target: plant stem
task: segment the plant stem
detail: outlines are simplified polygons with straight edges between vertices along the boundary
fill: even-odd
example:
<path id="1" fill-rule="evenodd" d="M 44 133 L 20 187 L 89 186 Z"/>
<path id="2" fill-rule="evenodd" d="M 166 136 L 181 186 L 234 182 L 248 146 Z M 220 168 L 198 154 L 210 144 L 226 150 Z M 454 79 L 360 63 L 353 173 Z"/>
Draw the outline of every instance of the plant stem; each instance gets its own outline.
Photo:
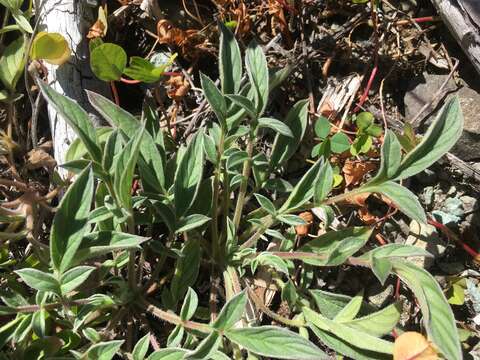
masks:
<path id="1" fill-rule="evenodd" d="M 248 292 L 250 297 L 257 307 L 265 314 L 271 318 L 276 321 L 292 327 L 301 327 L 305 326 L 305 322 L 299 320 L 289 319 L 277 314 L 268 308 L 263 302 L 255 293 L 251 288 L 248 288 Z"/>
<path id="2" fill-rule="evenodd" d="M 212 238 L 212 257 L 218 265 L 221 261 L 220 260 L 224 257 L 219 253 L 221 252 L 218 228 L 218 207 L 220 187 L 220 176 L 222 164 L 221 160 L 223 155 L 224 149 L 225 131 L 222 127 L 218 150 L 217 153 L 217 163 L 216 161 L 214 180 L 213 187 L 214 187 L 213 191 L 212 218 L 211 226 Z"/>
<path id="3" fill-rule="evenodd" d="M 177 325 L 181 325 L 188 329 L 198 331 L 207 334 L 211 333 L 213 330 L 209 325 L 192 321 L 186 321 L 182 320 L 179 316 L 173 313 L 165 311 L 161 309 L 154 305 L 146 299 L 141 299 L 140 304 L 144 309 L 156 317 L 167 322 L 171 324 Z"/>
<path id="4" fill-rule="evenodd" d="M 239 190 L 238 197 L 234 214 L 234 218 L 233 221 L 236 229 L 238 229 L 245 201 L 245 199 L 248 183 L 248 179 L 250 175 L 251 170 L 252 158 L 254 146 L 254 133 L 250 131 L 249 137 L 247 141 L 247 153 L 248 157 L 243 164 L 242 179 Z"/>
<path id="5" fill-rule="evenodd" d="M 260 228 L 246 241 L 242 244 L 241 244 L 239 249 L 242 250 L 246 248 L 248 248 L 255 245 L 259 239 L 265 232 L 268 228 L 274 224 L 274 220 L 273 219 L 270 215 L 264 218 L 263 219 L 263 223 L 264 225 Z"/>

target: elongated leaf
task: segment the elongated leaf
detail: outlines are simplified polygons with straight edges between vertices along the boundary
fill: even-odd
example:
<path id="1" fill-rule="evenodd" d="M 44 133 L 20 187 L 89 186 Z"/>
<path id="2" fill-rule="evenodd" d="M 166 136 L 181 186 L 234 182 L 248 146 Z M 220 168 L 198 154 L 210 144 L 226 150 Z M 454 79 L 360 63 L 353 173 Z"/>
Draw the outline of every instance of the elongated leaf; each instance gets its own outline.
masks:
<path id="1" fill-rule="evenodd" d="M 111 360 L 119 350 L 124 341 L 122 340 L 112 340 L 114 341 L 102 342 L 98 343 L 91 346 L 87 351 L 87 360 Z"/>
<path id="2" fill-rule="evenodd" d="M 279 134 L 276 137 L 272 149 L 270 160 L 270 168 L 274 169 L 283 164 L 293 156 L 304 136 L 308 121 L 308 100 L 301 100 L 294 105 L 290 110 L 284 122 L 289 127 L 293 134 L 293 137 L 289 137 Z"/>
<path id="3" fill-rule="evenodd" d="M 391 130 L 387 130 L 384 139 L 381 149 L 381 161 L 379 170 L 376 175 L 371 181 L 371 183 L 378 183 L 391 178 L 396 174 L 400 165 L 401 161 L 401 146 L 396 136 Z"/>
<path id="4" fill-rule="evenodd" d="M 95 130 L 88 115 L 76 102 L 69 98 L 60 94 L 46 84 L 39 80 L 38 84 L 44 96 L 50 105 L 54 107 L 57 112 L 62 115 L 65 120 L 72 128 L 84 144 L 93 160 L 101 164 L 102 156 L 101 151 L 98 144 Z"/>
<path id="5" fill-rule="evenodd" d="M 177 233 L 178 233 L 190 231 L 205 224 L 209 221 L 211 220 L 211 218 L 204 215 L 198 214 L 193 214 L 185 217 L 180 220 L 177 224 L 176 234 Z"/>
<path id="6" fill-rule="evenodd" d="M 241 318 L 246 306 L 247 300 L 247 295 L 245 290 L 235 296 L 231 299 L 225 304 L 217 318 L 213 324 L 213 327 L 221 331 L 227 330 L 233 327 Z"/>
<path id="7" fill-rule="evenodd" d="M 319 175 L 315 183 L 314 194 L 314 200 L 315 204 L 320 204 L 329 194 L 333 187 L 333 171 L 330 164 L 327 160 L 321 167 L 320 172 L 319 170 Z"/>
<path id="8" fill-rule="evenodd" d="M 254 194 L 254 195 L 261 207 L 265 210 L 270 214 L 272 214 L 276 213 L 276 211 L 275 206 L 271 200 L 260 194 Z"/>
<path id="9" fill-rule="evenodd" d="M 183 298 L 189 287 L 193 285 L 198 277 L 201 255 L 201 248 L 198 240 L 192 234 L 189 238 L 188 242 L 183 246 L 182 253 L 183 257 L 179 258 L 176 263 L 174 275 L 172 279 L 170 290 L 173 300 L 175 304 Z"/>
<path id="10" fill-rule="evenodd" d="M 54 268 L 61 273 L 68 269 L 74 261 L 77 251 L 88 228 L 88 219 L 94 192 L 94 187 L 93 174 L 91 168 L 86 168 L 78 177 L 68 190 L 62 200 L 55 215 L 52 226 L 50 236 L 50 254 Z"/>
<path id="11" fill-rule="evenodd" d="M 144 359 L 149 347 L 150 335 L 150 333 L 148 333 L 138 341 L 133 350 L 132 354 L 133 360 L 144 360 Z"/>
<path id="12" fill-rule="evenodd" d="M 89 259 L 96 258 L 114 251 L 132 249 L 138 248 L 142 243 L 148 240 L 148 238 L 126 233 L 111 231 L 101 231 L 99 232 L 95 232 L 88 235 L 84 238 L 75 258 L 74 264 L 78 264 Z"/>
<path id="13" fill-rule="evenodd" d="M 280 213 L 285 213 L 293 211 L 303 205 L 307 202 L 313 197 L 314 191 L 314 184 L 315 184 L 319 174 L 319 171 L 323 163 L 323 159 L 320 159 L 313 165 L 297 184 L 292 191 L 287 199 L 282 206 L 278 211 Z"/>
<path id="14" fill-rule="evenodd" d="M 396 207 L 412 219 L 422 223 L 426 223 L 427 219 L 424 211 L 416 195 L 405 187 L 391 181 L 387 181 L 376 185 L 367 185 L 363 190 L 367 192 L 373 192 L 382 194 L 391 200 L 395 207 Z"/>
<path id="15" fill-rule="evenodd" d="M 60 295 L 60 285 L 57 280 L 53 275 L 36 269 L 30 268 L 25 269 L 16 270 L 15 273 L 17 273 L 27 285 L 34 289 L 41 291 L 50 291 Z"/>
<path id="16" fill-rule="evenodd" d="M 202 73 L 200 74 L 201 84 L 205 97 L 214 112 L 223 128 L 227 128 L 226 127 L 227 105 L 224 96 L 216 86 L 214 82 L 207 76 Z"/>
<path id="17" fill-rule="evenodd" d="M 310 290 L 310 293 L 313 298 L 318 309 L 322 314 L 330 319 L 332 319 L 353 299 L 349 296 L 341 294 L 337 294 L 321 290 Z"/>
<path id="18" fill-rule="evenodd" d="M 312 324 L 322 330 L 327 331 L 337 336 L 347 342 L 359 348 L 376 352 L 391 354 L 393 350 L 393 343 L 381 339 L 364 333 L 360 337 L 358 330 L 343 324 L 335 322 L 319 314 L 308 308 L 304 307 L 303 310 L 304 315 L 307 322 Z"/>
<path id="19" fill-rule="evenodd" d="M 180 348 L 167 348 L 169 349 L 164 349 L 158 350 L 151 354 L 147 359 L 148 360 L 182 360 L 184 356 L 187 352 L 188 351 Z"/>
<path id="20" fill-rule="evenodd" d="M 183 321 L 190 320 L 193 316 L 198 306 L 198 297 L 196 293 L 193 289 L 189 287 L 186 295 L 181 309 L 180 316 Z"/>
<path id="21" fill-rule="evenodd" d="M 371 235 L 372 231 L 369 227 L 352 227 L 336 231 L 331 231 L 312 240 L 301 247 L 298 251 L 305 253 L 311 253 L 324 256 L 324 259 L 319 259 L 307 258 L 301 260 L 312 265 L 323 266 L 332 266 L 339 265 L 345 262 L 348 257 L 351 256 L 365 245 Z"/>
<path id="22" fill-rule="evenodd" d="M 359 294 L 359 295 L 354 296 L 346 306 L 337 314 L 333 320 L 336 322 L 347 322 L 352 320 L 356 317 L 360 310 L 362 305 L 363 299 L 363 294 Z"/>
<path id="23" fill-rule="evenodd" d="M 25 56 L 25 44 L 24 37 L 20 36 L 15 40 L 8 45 L 3 51 L 2 55 L 0 59 L 0 79 L 3 84 L 10 92 L 14 92 L 19 78 L 23 71 L 24 66 L 25 62 L 24 60 Z"/>
<path id="24" fill-rule="evenodd" d="M 216 331 L 212 331 L 203 341 L 202 340 L 195 350 L 185 355 L 184 360 L 200 360 L 209 359 L 211 354 L 215 352 L 218 348 L 223 337 Z"/>
<path id="25" fill-rule="evenodd" d="M 257 120 L 260 128 L 269 128 L 282 135 L 288 137 L 293 138 L 293 134 L 289 127 L 284 123 L 276 119 L 263 117 Z"/>
<path id="26" fill-rule="evenodd" d="M 130 211 L 132 207 L 132 200 L 131 189 L 134 175 L 135 167 L 136 166 L 140 148 L 140 144 L 146 128 L 142 127 L 138 131 L 136 135 L 130 140 L 121 152 L 115 165 L 114 188 L 117 196 L 122 206 L 128 211 Z"/>
<path id="27" fill-rule="evenodd" d="M 91 273 L 95 268 L 91 266 L 79 266 L 69 270 L 63 274 L 60 281 L 61 285 L 60 286 L 62 294 L 66 294 L 72 291 L 82 284 L 89 277 Z"/>
<path id="28" fill-rule="evenodd" d="M 188 145 L 187 149 L 180 160 L 175 175 L 174 187 L 175 199 L 175 210 L 177 218 L 178 218 L 185 214 L 195 200 L 202 177 L 204 161 L 203 142 L 203 137 L 199 132 L 191 141 Z"/>
<path id="29" fill-rule="evenodd" d="M 230 95 L 226 95 L 228 99 L 232 101 L 235 104 L 244 109 L 247 113 L 252 119 L 256 119 L 257 117 L 255 106 L 247 97 L 241 95 L 231 94 Z"/>
<path id="30" fill-rule="evenodd" d="M 423 322 L 429 338 L 443 354 L 448 359 L 462 359 L 462 353 L 454 316 L 450 307 L 439 285 L 432 275 L 425 270 L 414 265 L 408 262 L 396 259 L 392 260 L 393 270 L 409 287 L 414 293 L 421 307 L 423 318 Z"/>
<path id="31" fill-rule="evenodd" d="M 166 160 L 163 148 L 159 148 L 149 132 L 144 132 L 140 146 L 141 160 L 139 160 L 139 167 L 141 175 L 147 184 L 151 187 L 153 191 L 157 191 L 164 192 Z M 87 94 L 90 102 L 95 109 L 109 122 L 112 127 L 120 129 L 129 138 L 133 138 L 141 125 L 139 121 L 132 115 L 121 108 L 103 96 L 87 90 Z"/>
<path id="32" fill-rule="evenodd" d="M 346 341 L 335 335 L 326 331 L 320 329 L 314 325 L 310 324 L 310 328 L 313 332 L 321 341 L 323 343 L 340 354 L 347 356 L 353 359 L 360 360 L 391 360 L 392 356 L 388 354 L 384 354 L 372 351 L 362 349 L 354 346 Z"/>
<path id="33" fill-rule="evenodd" d="M 240 50 L 237 42 L 233 34 L 226 26 L 219 22 L 219 27 L 221 32 L 220 36 L 219 59 L 219 70 L 222 93 L 227 94 L 234 94 L 238 93 L 240 87 L 242 75 L 242 64 Z"/>
<path id="34" fill-rule="evenodd" d="M 256 327 L 236 329 L 231 329 L 225 332 L 225 336 L 230 340 L 235 343 L 258 355 L 280 359 L 288 359 L 317 360 L 330 358 L 325 353 L 308 340 L 293 332 L 282 328 L 271 326 Z"/>
<path id="35" fill-rule="evenodd" d="M 257 44 L 255 40 L 252 40 L 248 46 L 245 55 L 245 63 L 248 76 L 251 84 L 255 92 L 255 99 L 257 114 L 259 116 L 263 113 L 267 104 L 269 92 L 269 76 L 266 58 L 261 47 Z"/>
<path id="36" fill-rule="evenodd" d="M 407 155 L 402 161 L 392 180 L 400 180 L 414 175 L 422 171 L 427 168 L 439 159 L 450 150 L 460 137 L 462 132 L 464 119 L 458 98 L 454 97 L 441 109 L 436 119 L 430 126 L 420 143 L 411 151 Z"/>
<path id="37" fill-rule="evenodd" d="M 365 316 L 349 321 L 339 321 L 342 323 L 363 333 L 367 333 L 373 336 L 380 337 L 390 333 L 400 319 L 401 310 L 398 304 L 391 304 L 383 309 Z"/>

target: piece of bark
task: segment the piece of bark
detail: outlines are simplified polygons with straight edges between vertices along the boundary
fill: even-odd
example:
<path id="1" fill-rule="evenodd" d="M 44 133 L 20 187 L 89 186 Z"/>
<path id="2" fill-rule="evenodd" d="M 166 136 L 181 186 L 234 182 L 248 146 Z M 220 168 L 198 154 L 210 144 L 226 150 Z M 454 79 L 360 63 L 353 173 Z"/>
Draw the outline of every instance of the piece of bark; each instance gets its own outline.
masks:
<path id="1" fill-rule="evenodd" d="M 85 36 L 89 28 L 96 21 L 96 9 L 87 5 L 87 1 L 81 0 L 36 0 L 36 9 L 39 23 L 37 31 L 44 31 L 60 33 L 67 41 L 72 51 L 71 59 L 66 63 L 60 66 L 44 63 L 48 71 L 47 81 L 56 91 L 77 101 L 90 114 L 96 114 L 86 98 L 85 88 L 103 94 L 109 94 L 108 84 L 97 79 L 90 70 L 89 59 L 88 41 Z M 50 104 L 48 110 L 52 138 L 54 145 L 54 156 L 59 166 L 65 162 L 65 156 L 70 144 L 76 139 L 76 134 Z M 68 174 L 64 169 L 58 168 L 60 175 L 64 177 Z M 99 118 L 92 115 L 92 121 L 98 125 Z"/>
<path id="2" fill-rule="evenodd" d="M 476 69 L 480 73 L 480 0 L 431 0 L 437 9 L 443 20 Z"/>

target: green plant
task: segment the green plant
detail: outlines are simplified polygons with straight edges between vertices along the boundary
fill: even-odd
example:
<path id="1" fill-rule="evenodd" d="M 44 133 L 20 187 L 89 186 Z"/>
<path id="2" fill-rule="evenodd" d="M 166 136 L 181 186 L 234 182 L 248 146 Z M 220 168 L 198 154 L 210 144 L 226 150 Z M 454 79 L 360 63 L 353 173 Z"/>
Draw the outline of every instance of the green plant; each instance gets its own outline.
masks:
<path id="1" fill-rule="evenodd" d="M 298 149 L 308 125 L 307 101 L 300 101 L 291 108 L 283 122 L 266 115 L 270 93 L 285 77 L 286 71 L 270 73 L 261 47 L 253 41 L 245 50 L 245 66 L 248 82 L 242 82 L 243 69 L 240 49 L 232 33 L 220 24 L 221 34 L 219 61 L 220 89 L 208 76 L 201 74 L 201 85 L 214 116 L 205 128 L 200 129 L 182 146 L 174 148 L 160 127 L 154 111 L 146 106 L 140 121 L 100 95 L 88 92 L 90 102 L 110 124 L 110 128 L 94 128 L 86 112 L 73 101 L 40 83 L 44 96 L 70 124 L 80 139 L 72 144 L 65 167 L 79 175 L 62 198 L 52 225 L 47 261 L 33 255 L 16 264 L 14 274 L 9 275 L 1 298 L 5 305 L 0 308 L 0 314 L 10 318 L 0 329 L 0 345 L 13 344 L 11 351 L 23 358 L 50 357 L 89 359 L 111 359 L 117 351 L 136 359 L 240 359 L 247 351 L 253 358 L 306 359 L 327 359 L 328 355 L 319 348 L 325 346 L 354 359 L 382 359 L 391 356 L 394 344 L 384 337 L 397 327 L 400 316 L 398 303 L 378 310 L 365 305 L 361 294 L 354 297 L 312 289 L 312 279 L 320 268 L 346 265 L 370 268 L 383 285 L 390 274 L 397 275 L 414 293 L 421 307 L 424 326 L 429 338 L 447 359 L 461 359 L 461 350 L 454 318 L 447 300 L 433 276 L 404 259 L 410 256 L 430 256 L 426 251 L 410 246 L 393 244 L 362 251 L 373 231 L 368 227 L 352 227 L 326 233 L 302 244 L 296 242 L 293 226 L 306 224 L 298 212 L 319 207 L 331 214 L 333 204 L 362 193 L 378 193 L 388 197 L 396 207 L 414 220 L 426 223 L 426 216 L 415 195 L 397 182 L 422 171 L 439 159 L 457 141 L 462 129 L 462 116 L 456 98 L 446 105 L 418 145 L 402 158 L 400 143 L 393 132 L 387 130 L 381 151 L 381 166 L 376 176 L 360 187 L 344 194 L 331 196 L 334 171 L 323 156 L 292 186 L 283 176 L 283 168 Z M 249 281 L 260 267 L 268 272 L 290 311 L 289 317 L 273 312 L 252 289 Z M 261 133 L 274 138 L 266 153 L 257 146 Z M 277 325 L 261 325 L 253 308 L 275 321 Z M 210 295 L 199 296 L 199 279 L 210 283 Z M 150 337 L 159 339 L 163 348 L 148 354 Z M 276 250 L 267 250 L 267 242 L 276 243 Z M 136 332 L 135 321 L 143 325 L 142 331 Z M 134 181 L 141 186 L 132 191 Z M 159 326 L 158 319 L 167 324 Z"/>

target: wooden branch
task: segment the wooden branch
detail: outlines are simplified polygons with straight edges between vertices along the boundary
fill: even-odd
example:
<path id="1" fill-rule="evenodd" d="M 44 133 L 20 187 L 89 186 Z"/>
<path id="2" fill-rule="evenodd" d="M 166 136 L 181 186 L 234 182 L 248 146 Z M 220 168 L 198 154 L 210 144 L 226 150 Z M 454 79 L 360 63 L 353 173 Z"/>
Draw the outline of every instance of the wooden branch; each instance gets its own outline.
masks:
<path id="1" fill-rule="evenodd" d="M 480 0 L 431 0 L 437 9 L 443 20 L 476 69 L 480 73 Z"/>

